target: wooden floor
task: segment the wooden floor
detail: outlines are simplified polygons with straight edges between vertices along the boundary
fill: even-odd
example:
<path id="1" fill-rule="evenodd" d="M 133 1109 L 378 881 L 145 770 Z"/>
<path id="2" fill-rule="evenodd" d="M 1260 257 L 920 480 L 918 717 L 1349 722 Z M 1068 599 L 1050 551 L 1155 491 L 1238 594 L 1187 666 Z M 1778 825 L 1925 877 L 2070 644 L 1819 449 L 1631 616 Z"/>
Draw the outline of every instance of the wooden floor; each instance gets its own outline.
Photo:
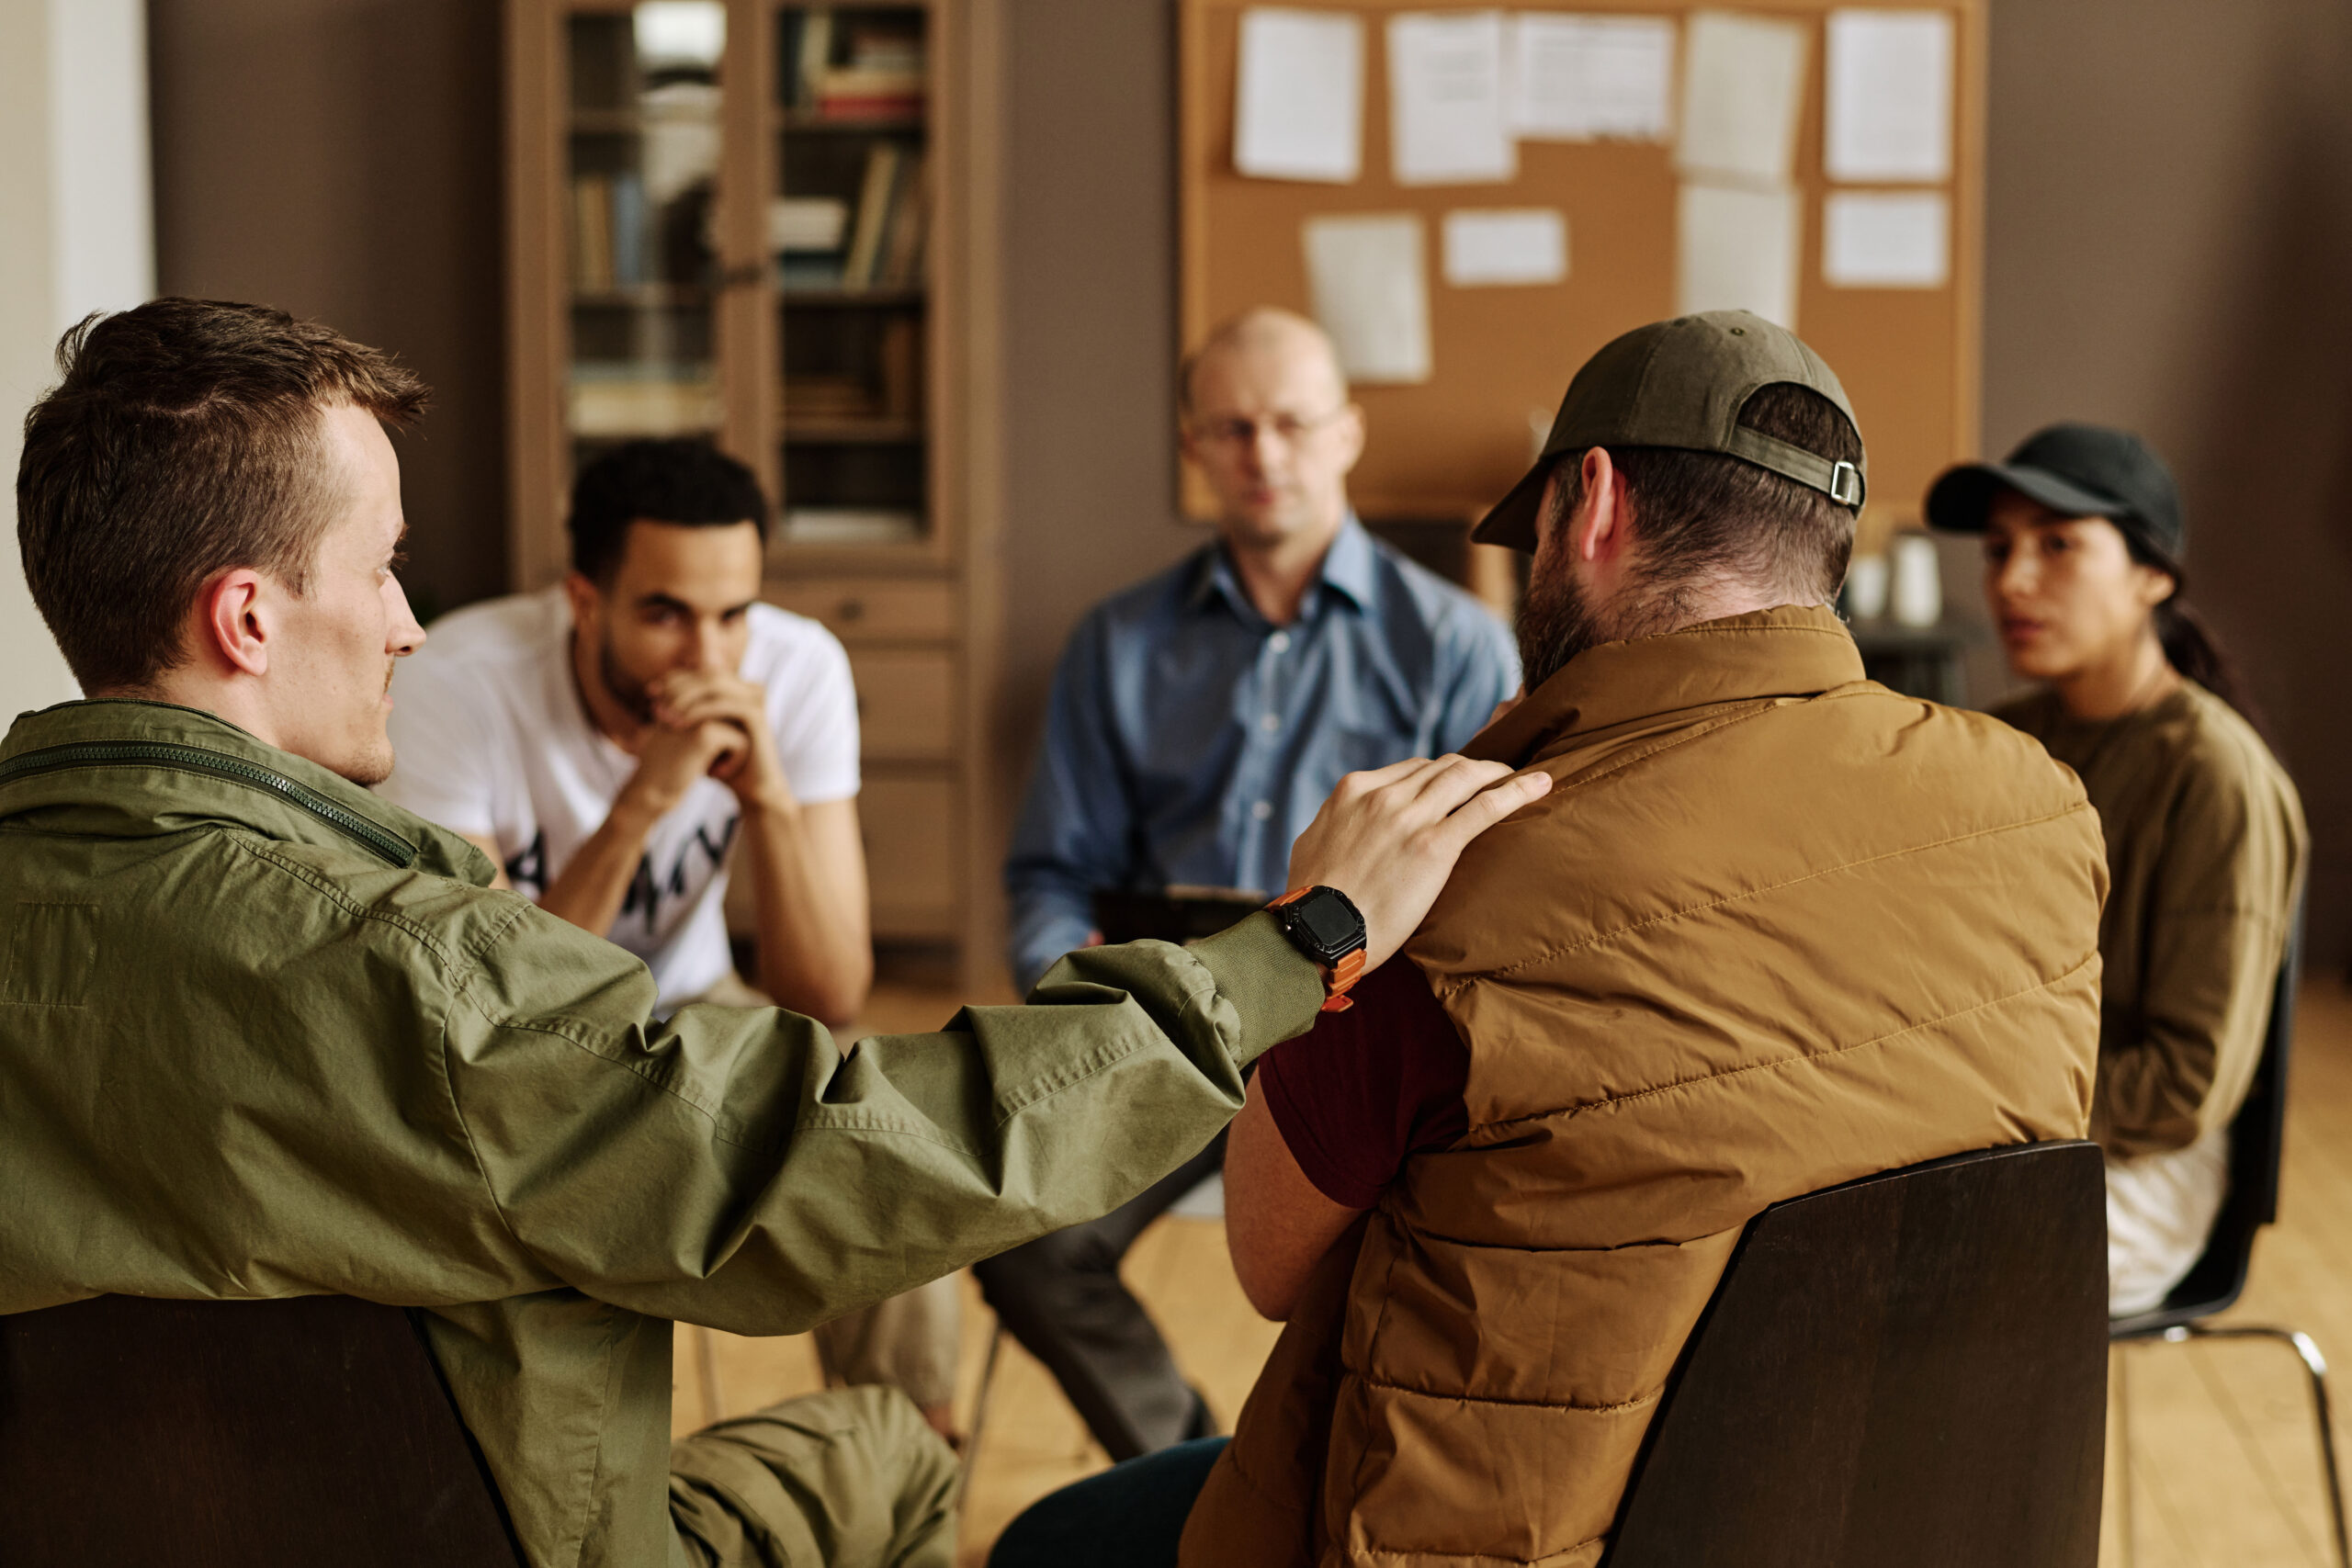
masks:
<path id="1" fill-rule="evenodd" d="M 2141 1345 L 2117 1353 L 2112 1365 L 2106 1520 L 2100 1568 L 2325 1568 L 2334 1562 L 2311 1402 L 2299 1359 L 2282 1344 L 2252 1342 Z M 2330 978 L 2307 986 L 2299 1015 L 2280 1223 L 2260 1239 L 2246 1298 L 2223 1322 L 2281 1324 L 2302 1330 L 2352 1369 L 2352 1001 L 2343 983 Z M 1160 1323 L 1181 1364 L 1229 1426 L 1278 1332 L 1250 1310 L 1230 1273 L 1217 1221 L 1168 1217 L 1146 1233 L 1129 1257 L 1126 1278 Z M 967 1472 L 962 1526 L 966 1568 L 978 1568 L 999 1530 L 1034 1499 L 1106 1463 L 1043 1369 L 1006 1339 L 982 1431 Z M 756 1341 L 696 1330 L 680 1332 L 674 1408 L 678 1432 L 818 1387 L 815 1356 L 806 1337 Z M 944 993 L 883 990 L 864 1021 L 865 1031 L 937 1028 L 956 1005 Z M 993 1323 L 967 1276 L 958 1414 L 969 1422 Z M 2352 1402 L 2352 1377 L 2339 1397 Z"/>

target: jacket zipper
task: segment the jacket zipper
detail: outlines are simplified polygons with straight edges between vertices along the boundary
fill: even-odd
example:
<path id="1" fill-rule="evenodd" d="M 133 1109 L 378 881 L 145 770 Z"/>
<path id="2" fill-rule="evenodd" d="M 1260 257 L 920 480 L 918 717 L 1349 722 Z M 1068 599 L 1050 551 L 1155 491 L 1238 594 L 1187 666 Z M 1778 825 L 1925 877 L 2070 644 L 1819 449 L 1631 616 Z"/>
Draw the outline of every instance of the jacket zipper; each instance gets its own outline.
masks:
<path id="1" fill-rule="evenodd" d="M 199 747 L 161 742 L 88 742 L 57 746 L 27 752 L 0 764 L 0 787 L 20 778 L 78 767 L 149 765 L 219 777 L 263 789 L 306 811 L 403 870 L 413 863 L 417 851 L 404 840 L 345 808 L 310 787 L 266 768 Z"/>

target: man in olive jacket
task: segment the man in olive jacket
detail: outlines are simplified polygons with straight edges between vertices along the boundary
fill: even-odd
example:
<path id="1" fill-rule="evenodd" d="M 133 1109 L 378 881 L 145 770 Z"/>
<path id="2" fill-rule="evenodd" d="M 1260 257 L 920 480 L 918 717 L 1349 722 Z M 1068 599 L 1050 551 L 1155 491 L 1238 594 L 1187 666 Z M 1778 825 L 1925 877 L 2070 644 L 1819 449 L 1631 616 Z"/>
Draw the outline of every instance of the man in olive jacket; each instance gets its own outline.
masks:
<path id="1" fill-rule="evenodd" d="M 272 310 L 168 299 L 74 329 L 60 350 L 63 380 L 32 412 L 18 480 L 20 545 L 34 596 L 90 700 L 19 716 L 0 753 L 0 1314 L 112 1293 L 232 1300 L 339 1292 L 414 1308 L 534 1568 L 713 1562 L 947 1564 L 952 1559 L 953 1461 L 901 1397 L 867 1389 L 794 1404 L 669 1448 L 672 1318 L 753 1334 L 793 1333 L 1125 1201 L 1205 1145 L 1241 1103 L 1240 1068 L 1312 1019 L 1333 986 L 1288 907 L 1190 951 L 1153 943 L 1084 953 L 1048 976 L 1028 1008 L 967 1009 L 943 1032 L 836 1046 L 822 1026 L 783 1011 L 690 1008 L 656 1025 L 652 980 L 636 958 L 489 885 L 491 863 L 463 840 L 368 794 L 393 762 L 383 726 L 394 662 L 424 639 L 392 573 L 402 528 L 396 462 L 382 426 L 417 414 L 424 389 L 385 356 Z M 1294 868 L 1354 897 L 1363 960 L 1377 963 L 1413 927 L 1467 839 L 1548 786 L 1453 758 L 1356 776 L 1302 841 Z"/>

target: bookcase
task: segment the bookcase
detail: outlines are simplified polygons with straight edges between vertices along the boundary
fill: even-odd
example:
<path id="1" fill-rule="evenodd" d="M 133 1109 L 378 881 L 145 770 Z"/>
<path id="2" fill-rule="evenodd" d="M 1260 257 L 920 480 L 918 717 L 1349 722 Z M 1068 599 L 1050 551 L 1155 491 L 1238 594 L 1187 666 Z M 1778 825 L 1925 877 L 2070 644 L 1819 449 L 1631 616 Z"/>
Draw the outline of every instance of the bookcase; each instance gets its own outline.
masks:
<path id="1" fill-rule="evenodd" d="M 864 738 L 864 818 L 877 941 L 958 945 L 967 969 L 995 958 L 974 855 L 988 818 L 972 714 L 985 711 L 993 674 L 989 538 L 989 398 L 972 398 L 976 329 L 989 332 L 994 168 L 994 73 L 976 63 L 970 22 L 991 18 L 1002 0 L 506 0 L 510 557 L 516 589 L 552 583 L 566 569 L 563 511 L 577 466 L 615 443 L 641 436 L 703 435 L 752 467 L 776 506 L 764 595 L 830 626 L 847 646 L 858 685 Z"/>

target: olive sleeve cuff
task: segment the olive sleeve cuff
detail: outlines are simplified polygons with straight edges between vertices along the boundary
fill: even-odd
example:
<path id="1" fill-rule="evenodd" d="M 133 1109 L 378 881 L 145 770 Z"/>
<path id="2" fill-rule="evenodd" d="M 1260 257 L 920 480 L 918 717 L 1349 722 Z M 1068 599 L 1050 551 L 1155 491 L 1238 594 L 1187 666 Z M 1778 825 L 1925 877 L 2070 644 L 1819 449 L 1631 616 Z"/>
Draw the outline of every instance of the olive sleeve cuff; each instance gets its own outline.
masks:
<path id="1" fill-rule="evenodd" d="M 1327 992 L 1319 969 L 1291 942 L 1274 916 L 1260 910 L 1224 931 L 1191 944 L 1188 953 L 1210 973 L 1220 994 L 1231 1003 L 1241 1023 L 1230 1048 L 1236 1066 L 1246 1065 L 1276 1043 L 1306 1032 L 1314 1023 Z"/>

